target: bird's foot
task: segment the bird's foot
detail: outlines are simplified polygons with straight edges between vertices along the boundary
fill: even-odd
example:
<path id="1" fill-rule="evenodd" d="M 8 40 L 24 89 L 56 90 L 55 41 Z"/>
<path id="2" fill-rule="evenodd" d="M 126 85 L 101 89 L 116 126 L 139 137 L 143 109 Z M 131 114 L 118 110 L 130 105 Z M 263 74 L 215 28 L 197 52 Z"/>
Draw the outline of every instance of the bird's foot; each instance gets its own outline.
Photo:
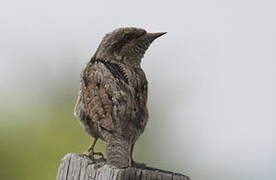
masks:
<path id="1" fill-rule="evenodd" d="M 136 162 L 132 160 L 130 166 L 133 167 L 142 168 L 146 167 L 146 164 L 144 163 Z"/>
<path id="2" fill-rule="evenodd" d="M 103 153 L 99 152 L 95 152 L 90 150 L 89 152 L 89 150 L 83 153 L 88 156 L 90 159 L 95 160 L 95 156 L 100 156 L 100 159 L 104 159 L 104 157 Z"/>

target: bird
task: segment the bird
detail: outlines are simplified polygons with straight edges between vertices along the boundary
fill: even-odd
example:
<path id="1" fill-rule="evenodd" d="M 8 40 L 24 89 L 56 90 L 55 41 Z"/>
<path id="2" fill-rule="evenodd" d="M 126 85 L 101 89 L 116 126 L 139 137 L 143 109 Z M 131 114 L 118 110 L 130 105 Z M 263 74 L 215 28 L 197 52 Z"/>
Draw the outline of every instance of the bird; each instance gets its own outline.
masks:
<path id="1" fill-rule="evenodd" d="M 103 152 L 95 152 L 95 146 L 98 139 L 103 140 L 106 144 L 107 163 L 119 168 L 123 168 L 140 165 L 133 160 L 133 153 L 134 145 L 140 135 L 144 132 L 148 119 L 148 110 L 147 106 L 148 90 L 148 82 L 144 71 L 141 66 L 142 59 L 145 53 L 153 41 L 167 32 L 150 33 L 141 28 L 131 27 L 123 27 L 114 30 L 104 36 L 96 51 L 81 73 L 80 83 L 80 87 L 74 111 L 74 115 L 78 118 L 81 125 L 88 134 L 94 139 L 91 145 L 85 153 L 93 159 L 96 154 L 104 158 Z"/>

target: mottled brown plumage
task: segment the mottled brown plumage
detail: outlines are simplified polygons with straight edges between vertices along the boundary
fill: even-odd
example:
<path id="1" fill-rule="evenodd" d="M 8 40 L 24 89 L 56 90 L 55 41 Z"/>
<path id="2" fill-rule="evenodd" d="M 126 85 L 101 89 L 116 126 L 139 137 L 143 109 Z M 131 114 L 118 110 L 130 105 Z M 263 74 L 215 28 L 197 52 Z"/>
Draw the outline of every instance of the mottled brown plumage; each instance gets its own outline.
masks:
<path id="1" fill-rule="evenodd" d="M 90 60 L 81 74 L 81 85 L 75 109 L 75 114 L 80 120 L 81 124 L 88 133 L 95 139 L 88 151 L 92 158 L 95 154 L 102 155 L 100 152 L 94 152 L 94 147 L 98 138 L 106 142 L 107 146 L 107 162 L 118 167 L 125 167 L 133 165 L 132 154 L 134 144 L 138 138 L 144 131 L 148 119 L 147 100 L 147 80 L 145 74 L 140 65 L 141 61 L 145 52 L 153 40 L 166 33 L 147 33 L 145 30 L 136 28 L 120 28 L 108 34 L 104 37 L 92 59 Z"/>

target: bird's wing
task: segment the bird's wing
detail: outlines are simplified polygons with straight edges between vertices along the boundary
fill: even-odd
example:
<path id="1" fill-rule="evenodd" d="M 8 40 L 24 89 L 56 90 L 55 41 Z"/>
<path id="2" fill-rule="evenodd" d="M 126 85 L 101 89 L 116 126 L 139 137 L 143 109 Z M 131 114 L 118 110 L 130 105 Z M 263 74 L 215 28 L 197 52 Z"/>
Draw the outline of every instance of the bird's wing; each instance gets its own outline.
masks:
<path id="1" fill-rule="evenodd" d="M 120 67 L 114 64 L 101 61 L 95 61 L 89 63 L 86 67 L 82 73 L 81 85 L 82 99 L 86 113 L 90 118 L 94 122 L 99 123 L 99 125 L 107 130 L 111 131 L 119 129 L 115 127 L 121 126 L 122 122 L 124 122 L 124 119 L 128 117 L 127 110 L 128 107 L 132 107 L 127 105 L 128 101 L 127 93 L 123 90 L 123 84 L 127 83 L 127 79 L 124 74 L 120 69 Z"/>

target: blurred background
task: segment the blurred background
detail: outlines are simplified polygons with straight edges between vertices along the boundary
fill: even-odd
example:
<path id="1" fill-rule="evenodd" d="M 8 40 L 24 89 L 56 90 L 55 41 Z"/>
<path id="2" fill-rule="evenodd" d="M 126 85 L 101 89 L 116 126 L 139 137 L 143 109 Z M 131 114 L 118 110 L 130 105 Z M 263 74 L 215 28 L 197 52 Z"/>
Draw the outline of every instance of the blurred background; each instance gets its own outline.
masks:
<path id="1" fill-rule="evenodd" d="M 91 144 L 91 139 L 81 128 L 73 115 L 73 109 L 79 86 L 79 73 L 92 56 L 104 34 L 118 27 L 132 26 L 144 28 L 151 32 L 166 31 L 169 33 L 155 41 L 146 54 L 142 64 L 149 81 L 149 106 L 150 118 L 146 130 L 137 143 L 135 151 L 135 159 L 148 165 L 183 173 L 197 180 L 275 180 L 275 149 L 273 133 L 276 117 L 276 54 L 275 1 L 238 0 L 154 1 L 141 0 L 137 1 L 67 1 L 13 0 L 2 2 L 0 8 L 0 77 L 0 180 L 55 179 L 58 166 L 62 157 L 69 152 L 81 153 Z M 104 143 L 100 142 L 96 150 L 104 150 Z"/>

